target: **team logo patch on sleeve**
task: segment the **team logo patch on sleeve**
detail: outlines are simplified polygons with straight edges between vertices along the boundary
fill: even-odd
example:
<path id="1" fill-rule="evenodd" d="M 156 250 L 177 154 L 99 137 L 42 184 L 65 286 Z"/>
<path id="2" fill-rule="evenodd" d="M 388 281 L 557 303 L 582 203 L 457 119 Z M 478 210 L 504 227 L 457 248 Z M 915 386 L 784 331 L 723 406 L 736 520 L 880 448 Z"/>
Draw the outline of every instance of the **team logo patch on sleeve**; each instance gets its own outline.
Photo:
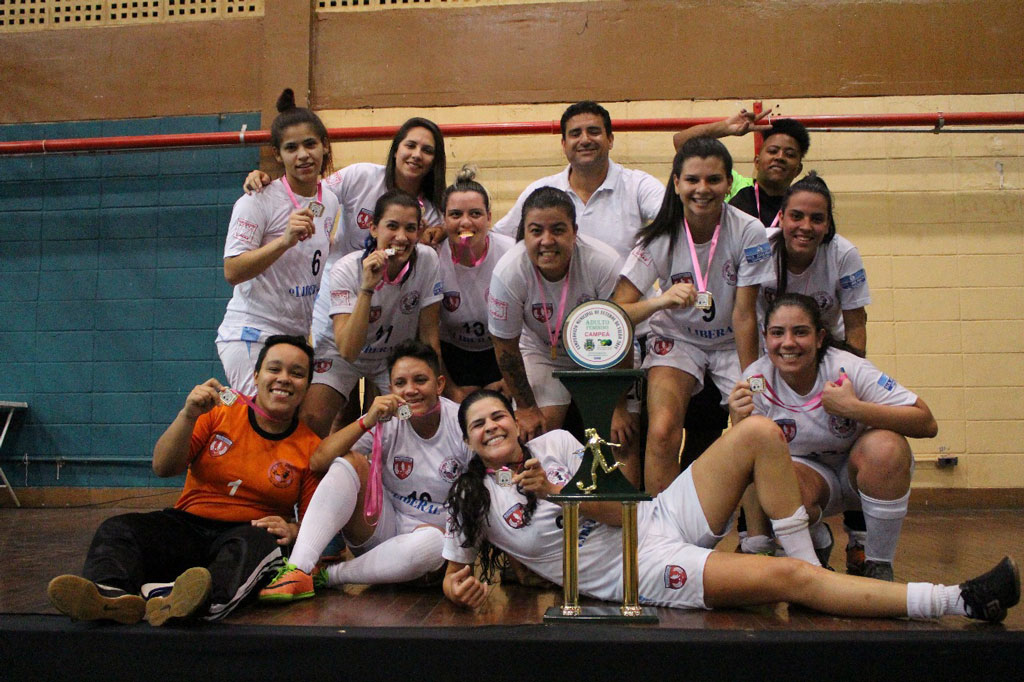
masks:
<path id="1" fill-rule="evenodd" d="M 348 290 L 331 290 L 330 294 L 331 306 L 347 306 L 351 305 L 351 292 Z"/>
<path id="2" fill-rule="evenodd" d="M 823 312 L 832 307 L 834 303 L 834 299 L 828 292 L 822 291 L 817 291 L 811 296 L 816 302 L 820 310 Z"/>
<path id="3" fill-rule="evenodd" d="M 631 251 L 631 255 L 646 266 L 652 266 L 653 260 L 646 248 L 637 246 Z"/>
<path id="4" fill-rule="evenodd" d="M 745 248 L 744 251 L 744 256 L 747 263 L 752 264 L 764 261 L 770 259 L 771 255 L 771 248 L 769 242 L 765 242 L 759 245 Z"/>
<path id="5" fill-rule="evenodd" d="M 373 215 L 372 210 L 362 207 L 357 215 L 356 223 L 360 229 L 368 230 L 373 225 Z"/>
<path id="6" fill-rule="evenodd" d="M 686 572 L 681 566 L 675 565 L 666 565 L 663 576 L 665 587 L 669 589 L 681 589 L 685 584 L 687 580 L 687 576 Z"/>
<path id="7" fill-rule="evenodd" d="M 794 439 L 797 433 L 797 426 L 795 420 L 791 419 L 779 419 L 774 421 L 780 428 L 788 444 Z"/>
<path id="8" fill-rule="evenodd" d="M 459 291 L 450 291 L 445 293 L 444 291 L 442 303 L 444 309 L 450 312 L 454 312 L 459 308 L 461 301 L 461 295 Z"/>
<path id="9" fill-rule="evenodd" d="M 490 317 L 496 320 L 503 321 L 507 320 L 508 307 L 508 303 L 500 300 L 492 296 L 488 295 L 488 312 Z"/>
<path id="10" fill-rule="evenodd" d="M 330 370 L 333 364 L 333 360 L 328 358 L 322 358 L 314 360 L 314 372 L 319 373 L 324 373 Z"/>
<path id="11" fill-rule="evenodd" d="M 395 475 L 400 479 L 404 480 L 413 472 L 414 466 L 414 461 L 411 457 L 405 456 L 396 456 L 393 461 L 392 468 Z"/>
<path id="12" fill-rule="evenodd" d="M 521 503 L 517 503 L 502 514 L 505 521 L 511 528 L 516 529 L 522 528 L 524 525 L 524 505 Z"/>
<path id="13" fill-rule="evenodd" d="M 672 284 L 676 284 L 681 282 L 689 284 L 694 284 L 694 278 L 692 272 L 686 271 L 688 272 L 678 273 L 671 275 L 671 280 Z"/>
<path id="14" fill-rule="evenodd" d="M 722 276 L 726 283 L 731 286 L 735 286 L 739 280 L 735 263 L 731 259 L 725 261 L 722 266 Z"/>
<path id="15" fill-rule="evenodd" d="M 443 461 L 439 468 L 439 472 L 443 479 L 449 482 L 454 482 L 458 477 L 461 471 L 461 465 L 457 459 L 450 457 Z"/>
<path id="16" fill-rule="evenodd" d="M 223 434 L 219 433 L 215 433 L 209 443 L 208 450 L 211 456 L 216 457 L 220 457 L 227 453 L 233 444 L 233 441 Z"/>
<path id="17" fill-rule="evenodd" d="M 233 224 L 230 231 L 232 237 L 241 241 L 251 244 L 255 243 L 255 233 L 258 227 L 257 224 L 239 216 Z"/>
<path id="18" fill-rule="evenodd" d="M 845 290 L 850 290 L 858 288 L 866 283 L 866 274 L 863 268 L 852 274 L 841 278 L 840 279 L 840 287 Z"/>
<path id="19" fill-rule="evenodd" d="M 443 288 L 443 282 L 435 282 L 433 286 L 432 293 L 434 296 L 442 294 Z"/>
<path id="20" fill-rule="evenodd" d="M 879 377 L 877 384 L 884 389 L 891 392 L 895 388 L 896 384 L 894 379 L 883 373 Z"/>
<path id="21" fill-rule="evenodd" d="M 420 295 L 418 291 L 412 291 L 403 296 L 400 302 L 400 309 L 403 314 L 410 314 L 416 311 L 419 303 Z"/>
<path id="22" fill-rule="evenodd" d="M 272 464 L 268 470 L 268 479 L 276 488 L 286 488 L 292 485 L 296 477 L 295 471 L 291 465 L 286 462 L 281 461 L 277 461 Z"/>

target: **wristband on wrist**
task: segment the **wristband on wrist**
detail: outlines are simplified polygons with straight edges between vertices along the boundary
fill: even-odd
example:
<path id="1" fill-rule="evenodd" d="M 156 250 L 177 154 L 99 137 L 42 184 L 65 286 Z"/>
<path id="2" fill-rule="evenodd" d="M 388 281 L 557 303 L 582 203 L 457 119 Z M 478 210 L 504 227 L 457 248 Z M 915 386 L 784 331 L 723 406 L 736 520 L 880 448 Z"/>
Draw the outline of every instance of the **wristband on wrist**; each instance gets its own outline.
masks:
<path id="1" fill-rule="evenodd" d="M 364 432 L 369 432 L 373 428 L 365 425 L 364 419 L 365 415 L 358 417 L 357 423 Z"/>

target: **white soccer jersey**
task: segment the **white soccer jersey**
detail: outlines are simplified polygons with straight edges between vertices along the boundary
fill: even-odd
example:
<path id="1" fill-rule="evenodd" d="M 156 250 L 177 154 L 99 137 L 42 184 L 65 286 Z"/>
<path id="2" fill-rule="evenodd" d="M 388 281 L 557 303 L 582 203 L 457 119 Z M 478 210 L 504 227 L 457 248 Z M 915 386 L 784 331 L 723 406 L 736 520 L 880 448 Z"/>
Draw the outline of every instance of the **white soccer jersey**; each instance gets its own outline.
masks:
<path id="1" fill-rule="evenodd" d="M 707 280 L 707 288 L 712 293 L 713 307 L 709 312 L 694 307 L 660 310 L 650 317 L 651 331 L 658 336 L 679 340 L 706 349 L 717 350 L 734 347 L 732 315 L 737 287 L 763 284 L 773 280 L 770 247 L 765 229 L 758 220 L 726 204 L 722 208 L 721 227 L 713 262 L 709 264 L 710 241 L 696 245 L 697 256 Z M 648 291 L 657 280 L 664 291 L 677 282 L 696 283 L 693 264 L 684 228 L 681 224 L 674 248 L 670 253 L 668 235 L 660 236 L 646 247 L 637 246 L 630 254 L 621 273 L 641 292 Z"/>
<path id="2" fill-rule="evenodd" d="M 604 241 L 625 259 L 635 243 L 637 232 L 658 214 L 664 196 L 665 185 L 644 171 L 625 168 L 610 160 L 606 179 L 585 204 L 572 190 L 569 184 L 569 165 L 560 173 L 532 182 L 522 193 L 510 211 L 494 225 L 494 231 L 515 238 L 521 218 L 522 207 L 527 197 L 539 187 L 550 186 L 567 192 L 575 205 L 577 221 L 580 233 Z"/>
<path id="3" fill-rule="evenodd" d="M 441 396 L 441 419 L 437 432 L 430 439 L 423 439 L 415 431 L 409 421 L 396 418 L 380 423 L 382 442 L 382 485 L 385 493 L 392 498 L 393 507 L 400 513 L 443 529 L 446 518 L 444 504 L 451 485 L 466 468 L 471 454 L 462 438 L 458 417 L 459 405 Z M 372 452 L 373 432 L 364 433 L 353 447 L 354 451 L 370 456 Z"/>
<path id="4" fill-rule="evenodd" d="M 371 299 L 366 340 L 358 358 L 370 360 L 384 360 L 399 342 L 417 337 L 420 310 L 442 299 L 442 289 L 436 252 L 428 246 L 416 244 L 416 261 L 406 281 L 399 285 L 382 284 L 375 291 Z M 330 315 L 351 313 L 355 306 L 362 282 L 362 251 L 345 255 L 332 269 L 329 278 Z M 326 334 L 322 333 L 315 338 L 318 355 L 338 354 L 332 327 Z"/>
<path id="5" fill-rule="evenodd" d="M 808 395 L 799 395 L 789 387 L 772 364 L 769 356 L 763 356 L 744 371 L 743 378 L 760 375 L 765 378 L 766 388 L 764 392 L 754 394 L 754 414 L 766 415 L 780 426 L 789 444 L 790 455 L 815 458 L 832 467 L 838 466 L 847 456 L 854 443 L 868 427 L 850 419 L 828 414 L 822 406 L 819 399 L 826 382 L 838 380 L 841 370 L 845 371 L 859 399 L 879 404 L 896 406 L 913 405 L 919 397 L 899 384 L 868 361 L 843 350 L 829 348 L 818 370 L 818 378 Z"/>
<path id="6" fill-rule="evenodd" d="M 787 292 L 805 294 L 815 299 L 823 316 L 823 320 L 835 338 L 845 339 L 845 330 L 842 311 L 860 308 L 868 305 L 871 301 L 864 265 L 858 250 L 850 241 L 837 234 L 831 241 L 820 245 L 810 266 L 801 274 L 788 273 Z M 767 308 L 776 296 L 776 276 L 772 281 L 762 286 L 757 301 L 759 329 L 763 329 Z M 780 228 L 768 229 L 769 240 L 780 232 Z M 779 248 L 785 248 L 780 242 Z"/>
<path id="7" fill-rule="evenodd" d="M 385 179 L 386 166 L 369 163 L 356 163 L 337 171 L 324 180 L 324 187 L 336 196 L 342 209 L 338 228 L 335 234 L 330 257 L 327 262 L 324 277 L 328 278 L 331 269 L 336 261 L 349 253 L 362 251 L 373 221 L 373 214 L 376 202 L 387 190 Z M 315 348 L 318 339 L 333 340 L 329 313 L 330 303 L 328 296 L 324 295 L 317 298 L 314 310 L 313 335 Z M 423 200 L 423 217 L 429 226 L 442 222 L 442 217 L 431 202 Z M 322 352 L 317 348 L 318 356 Z"/>
<path id="8" fill-rule="evenodd" d="M 443 291 L 441 314 L 440 340 L 467 351 L 482 351 L 493 347 L 488 328 L 487 296 L 493 270 L 502 256 L 514 246 L 514 241 L 508 236 L 490 233 L 486 256 L 483 261 L 473 267 L 453 262 L 451 239 L 443 241 L 438 251 Z"/>
<path id="9" fill-rule="evenodd" d="M 508 553 L 545 579 L 562 584 L 562 511 L 561 506 L 546 500 L 538 500 L 536 509 L 528 525 L 523 523 L 523 514 L 527 500 L 514 486 L 498 486 L 493 476 L 487 476 L 484 481 L 491 500 L 485 528 L 488 541 Z M 621 595 L 621 530 L 581 516 L 579 523 L 579 574 L 581 591 L 601 599 L 616 599 Z M 557 485 L 567 483 L 581 463 L 583 446 L 566 431 L 554 430 L 528 442 L 529 456 L 538 459 L 551 482 Z M 477 549 L 461 547 L 465 538 L 451 533 L 450 520 L 443 553 L 444 558 L 471 565 L 477 556 Z"/>
<path id="10" fill-rule="evenodd" d="M 314 219 L 315 232 L 311 237 L 292 246 L 259 275 L 235 286 L 223 320 L 218 330 L 218 341 L 264 341 L 270 334 L 288 334 L 306 336 L 309 332 L 315 299 L 320 286 L 330 246 L 330 232 L 339 209 L 336 198 L 324 189 L 321 199 L 324 209 L 320 217 Z M 298 209 L 293 205 L 282 178 L 272 183 L 261 192 L 240 197 L 235 203 L 229 225 L 224 252 L 224 259 L 254 250 L 276 239 L 285 233 L 290 215 Z M 304 208 L 317 199 L 295 195 L 300 207 Z"/>
<path id="11" fill-rule="evenodd" d="M 523 352 L 550 353 L 551 343 L 548 329 L 555 332 L 557 315 L 565 278 L 552 283 L 542 277 L 544 297 L 542 299 L 535 267 L 527 255 L 524 242 L 519 242 L 504 255 L 495 267 L 491 280 L 488 300 L 489 330 L 496 338 L 509 339 L 521 336 L 520 345 Z M 568 273 L 568 287 L 562 321 L 575 306 L 588 300 L 609 299 L 617 281 L 621 259 L 609 246 L 598 240 L 578 233 Z M 559 358 L 574 367 L 565 352 L 559 333 L 557 343 Z"/>

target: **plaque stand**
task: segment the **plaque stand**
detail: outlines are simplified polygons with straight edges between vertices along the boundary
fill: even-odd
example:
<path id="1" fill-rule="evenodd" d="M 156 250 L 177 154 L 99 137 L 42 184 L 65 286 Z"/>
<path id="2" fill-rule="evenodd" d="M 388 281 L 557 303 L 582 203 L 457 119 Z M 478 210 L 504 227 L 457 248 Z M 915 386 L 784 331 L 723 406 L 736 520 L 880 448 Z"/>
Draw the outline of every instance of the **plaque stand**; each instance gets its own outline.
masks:
<path id="1" fill-rule="evenodd" d="M 612 413 L 619 398 L 629 385 L 643 374 L 640 370 L 615 369 L 598 371 L 588 370 L 555 371 L 553 375 L 564 383 L 577 402 L 581 415 L 604 430 L 586 429 L 587 441 L 581 464 L 575 476 L 566 484 L 558 495 L 548 496 L 549 500 L 561 504 L 563 511 L 563 604 L 548 609 L 544 617 L 545 622 L 604 622 L 655 623 L 659 621 L 652 608 L 639 606 L 638 577 L 638 558 L 637 503 L 652 498 L 633 487 L 621 472 L 610 449 L 615 445 L 605 442 L 598 433 L 610 433 Z M 578 548 L 579 504 L 592 501 L 619 501 L 622 505 L 622 552 L 623 604 L 619 607 L 611 605 L 581 606 L 578 599 Z"/>

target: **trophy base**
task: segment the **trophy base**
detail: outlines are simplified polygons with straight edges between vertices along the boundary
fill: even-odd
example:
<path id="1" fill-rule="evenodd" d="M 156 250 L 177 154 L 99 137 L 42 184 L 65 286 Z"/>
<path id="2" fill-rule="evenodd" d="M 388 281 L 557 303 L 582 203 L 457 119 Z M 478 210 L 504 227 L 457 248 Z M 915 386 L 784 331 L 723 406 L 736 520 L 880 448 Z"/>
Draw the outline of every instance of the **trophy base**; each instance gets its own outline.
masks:
<path id="1" fill-rule="evenodd" d="M 547 609 L 544 616 L 544 623 L 557 622 L 566 623 L 570 622 L 593 623 L 623 623 L 654 624 L 659 622 L 659 618 L 655 614 L 654 609 L 649 607 L 637 607 L 636 615 L 623 615 L 623 605 L 604 604 L 600 605 L 578 606 L 579 612 L 576 616 L 563 614 L 563 606 L 554 606 Z"/>

